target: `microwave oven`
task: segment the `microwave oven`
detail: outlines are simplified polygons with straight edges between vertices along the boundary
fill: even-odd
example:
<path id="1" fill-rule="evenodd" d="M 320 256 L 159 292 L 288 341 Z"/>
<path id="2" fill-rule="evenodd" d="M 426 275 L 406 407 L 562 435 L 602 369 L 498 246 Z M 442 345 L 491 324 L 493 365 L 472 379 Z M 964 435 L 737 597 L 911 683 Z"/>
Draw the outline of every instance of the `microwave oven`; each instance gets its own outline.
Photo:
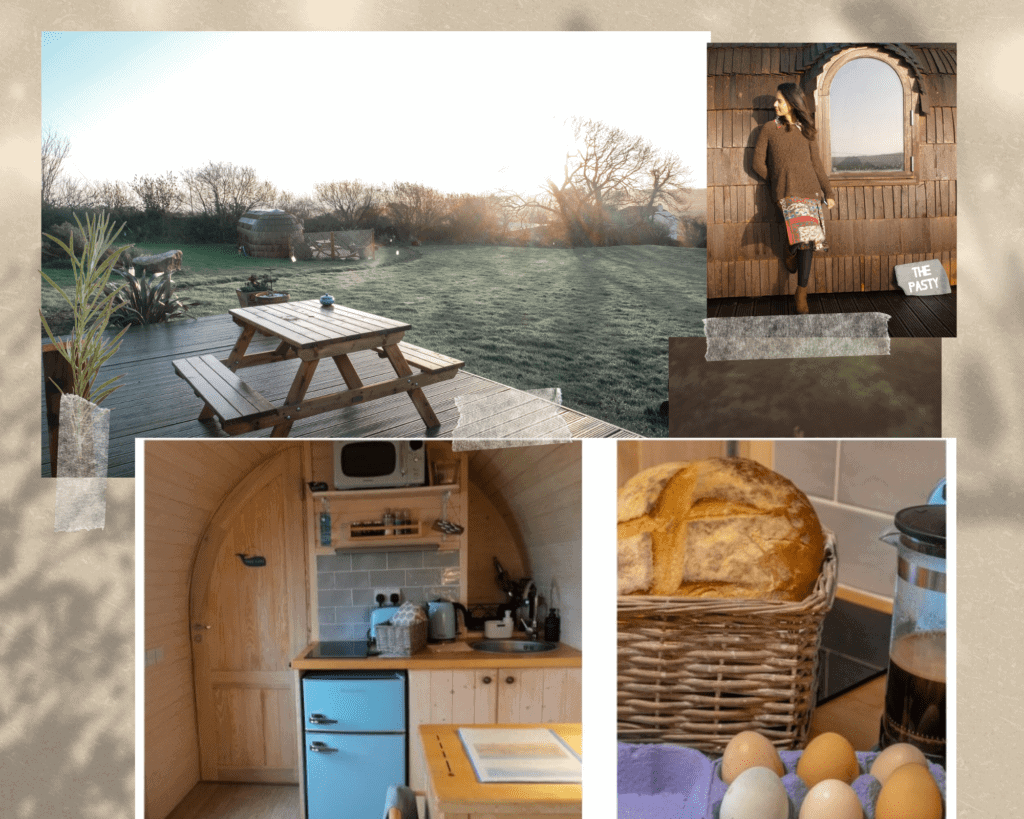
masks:
<path id="1" fill-rule="evenodd" d="M 391 441 L 387 440 L 367 440 L 363 441 L 334 441 L 334 486 L 339 490 L 370 488 L 390 488 L 425 485 L 427 476 L 426 453 L 425 441 L 417 440 Z"/>

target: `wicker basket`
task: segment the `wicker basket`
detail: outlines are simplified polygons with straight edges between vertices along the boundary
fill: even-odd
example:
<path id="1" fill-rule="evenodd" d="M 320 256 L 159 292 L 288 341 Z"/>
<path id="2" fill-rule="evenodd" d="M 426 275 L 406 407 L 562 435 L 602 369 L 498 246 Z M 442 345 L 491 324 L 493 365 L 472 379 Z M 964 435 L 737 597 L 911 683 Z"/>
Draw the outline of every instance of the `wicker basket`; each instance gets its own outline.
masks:
<path id="1" fill-rule="evenodd" d="M 816 697 L 821 625 L 835 598 L 838 558 L 834 535 L 826 532 L 826 554 L 820 576 L 811 594 L 801 602 L 705 599 L 627 595 L 618 597 L 618 738 L 626 742 L 672 742 L 720 755 L 730 739 L 741 730 L 758 730 L 780 748 L 796 749 L 805 743 Z"/>
<path id="2" fill-rule="evenodd" d="M 381 656 L 400 657 L 409 657 L 421 650 L 427 645 L 428 628 L 426 619 L 407 626 L 398 626 L 381 624 L 377 625 L 375 630 L 377 646 Z"/>

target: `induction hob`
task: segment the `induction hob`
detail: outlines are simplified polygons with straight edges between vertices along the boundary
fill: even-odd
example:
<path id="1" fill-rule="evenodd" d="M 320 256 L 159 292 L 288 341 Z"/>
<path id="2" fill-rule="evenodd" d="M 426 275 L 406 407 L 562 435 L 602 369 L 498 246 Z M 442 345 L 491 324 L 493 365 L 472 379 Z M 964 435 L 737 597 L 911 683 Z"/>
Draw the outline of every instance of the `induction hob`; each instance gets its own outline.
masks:
<path id="1" fill-rule="evenodd" d="M 369 656 L 367 640 L 344 640 L 342 641 L 323 641 L 316 644 L 307 655 L 308 659 L 364 658 Z"/>

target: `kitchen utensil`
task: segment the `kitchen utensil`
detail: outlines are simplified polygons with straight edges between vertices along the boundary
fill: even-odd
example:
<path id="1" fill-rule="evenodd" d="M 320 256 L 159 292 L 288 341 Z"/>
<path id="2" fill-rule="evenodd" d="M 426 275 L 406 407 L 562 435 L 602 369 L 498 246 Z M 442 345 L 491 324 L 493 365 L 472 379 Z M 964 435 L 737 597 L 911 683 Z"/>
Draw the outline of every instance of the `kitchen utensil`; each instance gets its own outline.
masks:
<path id="1" fill-rule="evenodd" d="M 944 503 L 905 508 L 895 514 L 894 524 L 881 533 L 880 540 L 898 548 L 897 566 L 885 701 L 880 730 L 880 746 L 884 748 L 893 743 L 904 742 L 917 746 L 932 761 L 945 764 L 946 706 L 946 514 Z"/>
<path id="2" fill-rule="evenodd" d="M 370 621 L 370 635 L 371 639 L 376 639 L 376 626 L 383 623 L 389 622 L 394 614 L 398 611 L 399 606 L 382 606 L 371 610 Z"/>
<path id="3" fill-rule="evenodd" d="M 450 499 L 451 491 L 447 489 L 442 496 L 442 511 L 441 518 L 434 523 L 434 529 L 442 532 L 446 534 L 460 534 L 464 531 L 464 527 L 447 520 L 447 515 L 448 503 Z"/>
<path id="4" fill-rule="evenodd" d="M 458 632 L 457 616 L 456 611 L 462 611 L 464 623 L 468 623 L 470 615 L 467 609 L 460 603 L 443 600 L 436 600 L 427 603 L 427 613 L 429 620 L 429 638 L 434 641 L 447 641 L 454 640 Z"/>

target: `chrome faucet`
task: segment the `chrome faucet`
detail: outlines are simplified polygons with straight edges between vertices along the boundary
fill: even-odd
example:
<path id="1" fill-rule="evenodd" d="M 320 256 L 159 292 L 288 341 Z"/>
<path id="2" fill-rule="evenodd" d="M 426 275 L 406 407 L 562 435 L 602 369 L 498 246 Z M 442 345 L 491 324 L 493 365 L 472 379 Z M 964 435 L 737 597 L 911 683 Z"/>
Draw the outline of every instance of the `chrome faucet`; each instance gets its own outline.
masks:
<path id="1" fill-rule="evenodd" d="M 525 590 L 523 596 L 523 600 L 528 604 L 528 611 L 529 623 L 525 618 L 520 618 L 520 622 L 528 638 L 535 639 L 537 634 L 537 589 L 535 584 L 531 579 L 526 582 Z"/>

